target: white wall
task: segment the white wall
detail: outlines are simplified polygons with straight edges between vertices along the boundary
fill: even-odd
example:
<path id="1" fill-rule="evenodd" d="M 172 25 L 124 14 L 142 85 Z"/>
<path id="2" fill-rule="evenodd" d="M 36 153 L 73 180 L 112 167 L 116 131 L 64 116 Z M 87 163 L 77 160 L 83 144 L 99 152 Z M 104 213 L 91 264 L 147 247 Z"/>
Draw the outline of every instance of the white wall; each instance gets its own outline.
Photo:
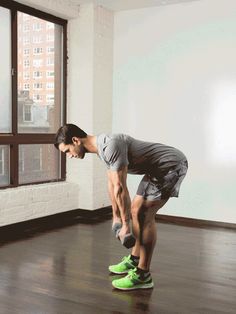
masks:
<path id="1" fill-rule="evenodd" d="M 179 199 L 171 199 L 160 213 L 179 216 L 235 223 L 236 219 L 236 202 L 235 198 L 236 174 L 236 146 L 235 142 L 236 126 L 235 119 L 236 109 L 236 2 L 232 0 L 222 1 L 218 0 L 201 0 L 201 1 L 115 13 L 114 25 L 114 77 L 113 100 L 113 132 L 124 132 L 141 139 L 165 143 L 180 148 L 187 156 L 189 160 L 189 172 L 183 184 Z M 130 194 L 134 196 L 140 177 L 129 177 Z"/>

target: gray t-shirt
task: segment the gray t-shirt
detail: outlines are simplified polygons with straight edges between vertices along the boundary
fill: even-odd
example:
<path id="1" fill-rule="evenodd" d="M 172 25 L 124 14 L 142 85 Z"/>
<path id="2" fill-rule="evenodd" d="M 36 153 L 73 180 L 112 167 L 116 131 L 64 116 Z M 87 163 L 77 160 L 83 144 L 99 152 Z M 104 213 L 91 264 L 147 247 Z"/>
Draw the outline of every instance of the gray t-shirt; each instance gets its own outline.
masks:
<path id="1" fill-rule="evenodd" d="M 164 175 L 172 168 L 176 167 L 181 161 L 186 160 L 185 154 L 173 147 L 158 143 L 147 142 L 135 139 L 130 136 L 123 134 L 99 134 L 97 138 L 98 155 L 106 164 L 108 169 L 115 170 L 119 170 L 128 165 L 128 173 L 135 174 L 148 174 L 152 176 L 157 176 Z"/>

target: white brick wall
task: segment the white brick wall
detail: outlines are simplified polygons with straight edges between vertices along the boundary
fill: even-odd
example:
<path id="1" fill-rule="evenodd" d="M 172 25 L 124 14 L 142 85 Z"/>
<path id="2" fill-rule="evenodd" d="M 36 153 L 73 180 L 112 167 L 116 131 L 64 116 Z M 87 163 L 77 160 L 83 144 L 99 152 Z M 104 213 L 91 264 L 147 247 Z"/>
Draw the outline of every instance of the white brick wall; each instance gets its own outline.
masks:
<path id="1" fill-rule="evenodd" d="M 104 132 L 111 132 L 112 126 L 112 91 L 113 47 L 113 13 L 110 11 L 92 4 L 81 6 L 79 16 L 77 19 L 70 20 L 68 24 L 69 33 L 68 44 L 69 57 L 68 64 L 68 122 L 75 123 L 83 129 L 89 134 L 98 134 Z M 80 187 L 80 195 L 79 204 L 80 208 L 91 210 L 110 205 L 107 189 L 107 185 L 106 170 L 104 165 L 95 155 L 87 155 L 83 161 L 79 160 L 68 160 L 68 173 L 67 177 L 68 181 L 78 183 Z"/>
<path id="2" fill-rule="evenodd" d="M 77 184 L 62 182 L 58 183 L 55 183 L 36 185 L 27 186 L 15 188 L 0 190 L 0 226 L 2 226 L 28 220 L 46 216 L 78 208 L 79 200 L 79 189 Z"/>

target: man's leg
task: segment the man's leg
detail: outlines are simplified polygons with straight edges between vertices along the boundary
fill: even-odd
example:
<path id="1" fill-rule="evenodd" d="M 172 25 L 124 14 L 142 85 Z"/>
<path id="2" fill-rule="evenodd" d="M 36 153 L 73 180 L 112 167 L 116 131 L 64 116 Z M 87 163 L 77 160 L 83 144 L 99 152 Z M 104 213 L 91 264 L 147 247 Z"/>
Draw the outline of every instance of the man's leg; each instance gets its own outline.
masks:
<path id="1" fill-rule="evenodd" d="M 131 210 L 132 218 L 132 222 L 133 232 L 136 239 L 136 243 L 132 250 L 132 256 L 140 256 L 138 267 L 144 270 L 149 270 L 152 256 L 153 252 L 156 242 L 157 236 L 157 232 L 155 218 L 156 213 L 160 208 L 164 206 L 168 199 L 162 200 L 149 201 L 145 200 L 142 196 L 136 195 L 132 203 Z"/>
<path id="2" fill-rule="evenodd" d="M 133 265 L 131 270 L 126 277 L 112 281 L 112 285 L 116 288 L 122 290 L 146 289 L 154 287 L 151 275 L 149 271 L 153 252 L 156 242 L 156 229 L 155 216 L 157 211 L 166 203 L 168 199 L 163 200 L 147 201 L 141 196 L 137 195 L 132 203 L 131 209 L 133 230 L 136 239 L 136 243 L 132 250 L 132 254 L 129 260 L 140 257 L 139 261 L 136 269 Z M 126 266 L 128 261 L 125 260 Z"/>

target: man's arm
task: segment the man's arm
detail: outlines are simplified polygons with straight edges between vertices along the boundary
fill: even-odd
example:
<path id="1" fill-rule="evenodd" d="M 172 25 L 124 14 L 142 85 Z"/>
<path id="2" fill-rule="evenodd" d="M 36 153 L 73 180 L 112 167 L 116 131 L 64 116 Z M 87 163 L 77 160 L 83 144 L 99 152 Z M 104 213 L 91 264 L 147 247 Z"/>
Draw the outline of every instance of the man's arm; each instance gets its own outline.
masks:
<path id="1" fill-rule="evenodd" d="M 127 166 L 122 169 L 117 171 L 112 170 L 108 170 L 108 178 L 109 192 L 112 203 L 113 210 L 119 210 L 123 226 L 122 228 L 125 235 L 128 231 L 129 233 L 130 210 L 131 202 L 128 190 L 126 181 L 127 179 Z"/>
<path id="2" fill-rule="evenodd" d="M 114 195 L 114 190 L 112 182 L 109 178 L 109 173 L 108 175 L 108 190 L 112 206 L 113 218 L 113 224 L 120 222 L 121 222 L 121 218 L 119 208 Z"/>

